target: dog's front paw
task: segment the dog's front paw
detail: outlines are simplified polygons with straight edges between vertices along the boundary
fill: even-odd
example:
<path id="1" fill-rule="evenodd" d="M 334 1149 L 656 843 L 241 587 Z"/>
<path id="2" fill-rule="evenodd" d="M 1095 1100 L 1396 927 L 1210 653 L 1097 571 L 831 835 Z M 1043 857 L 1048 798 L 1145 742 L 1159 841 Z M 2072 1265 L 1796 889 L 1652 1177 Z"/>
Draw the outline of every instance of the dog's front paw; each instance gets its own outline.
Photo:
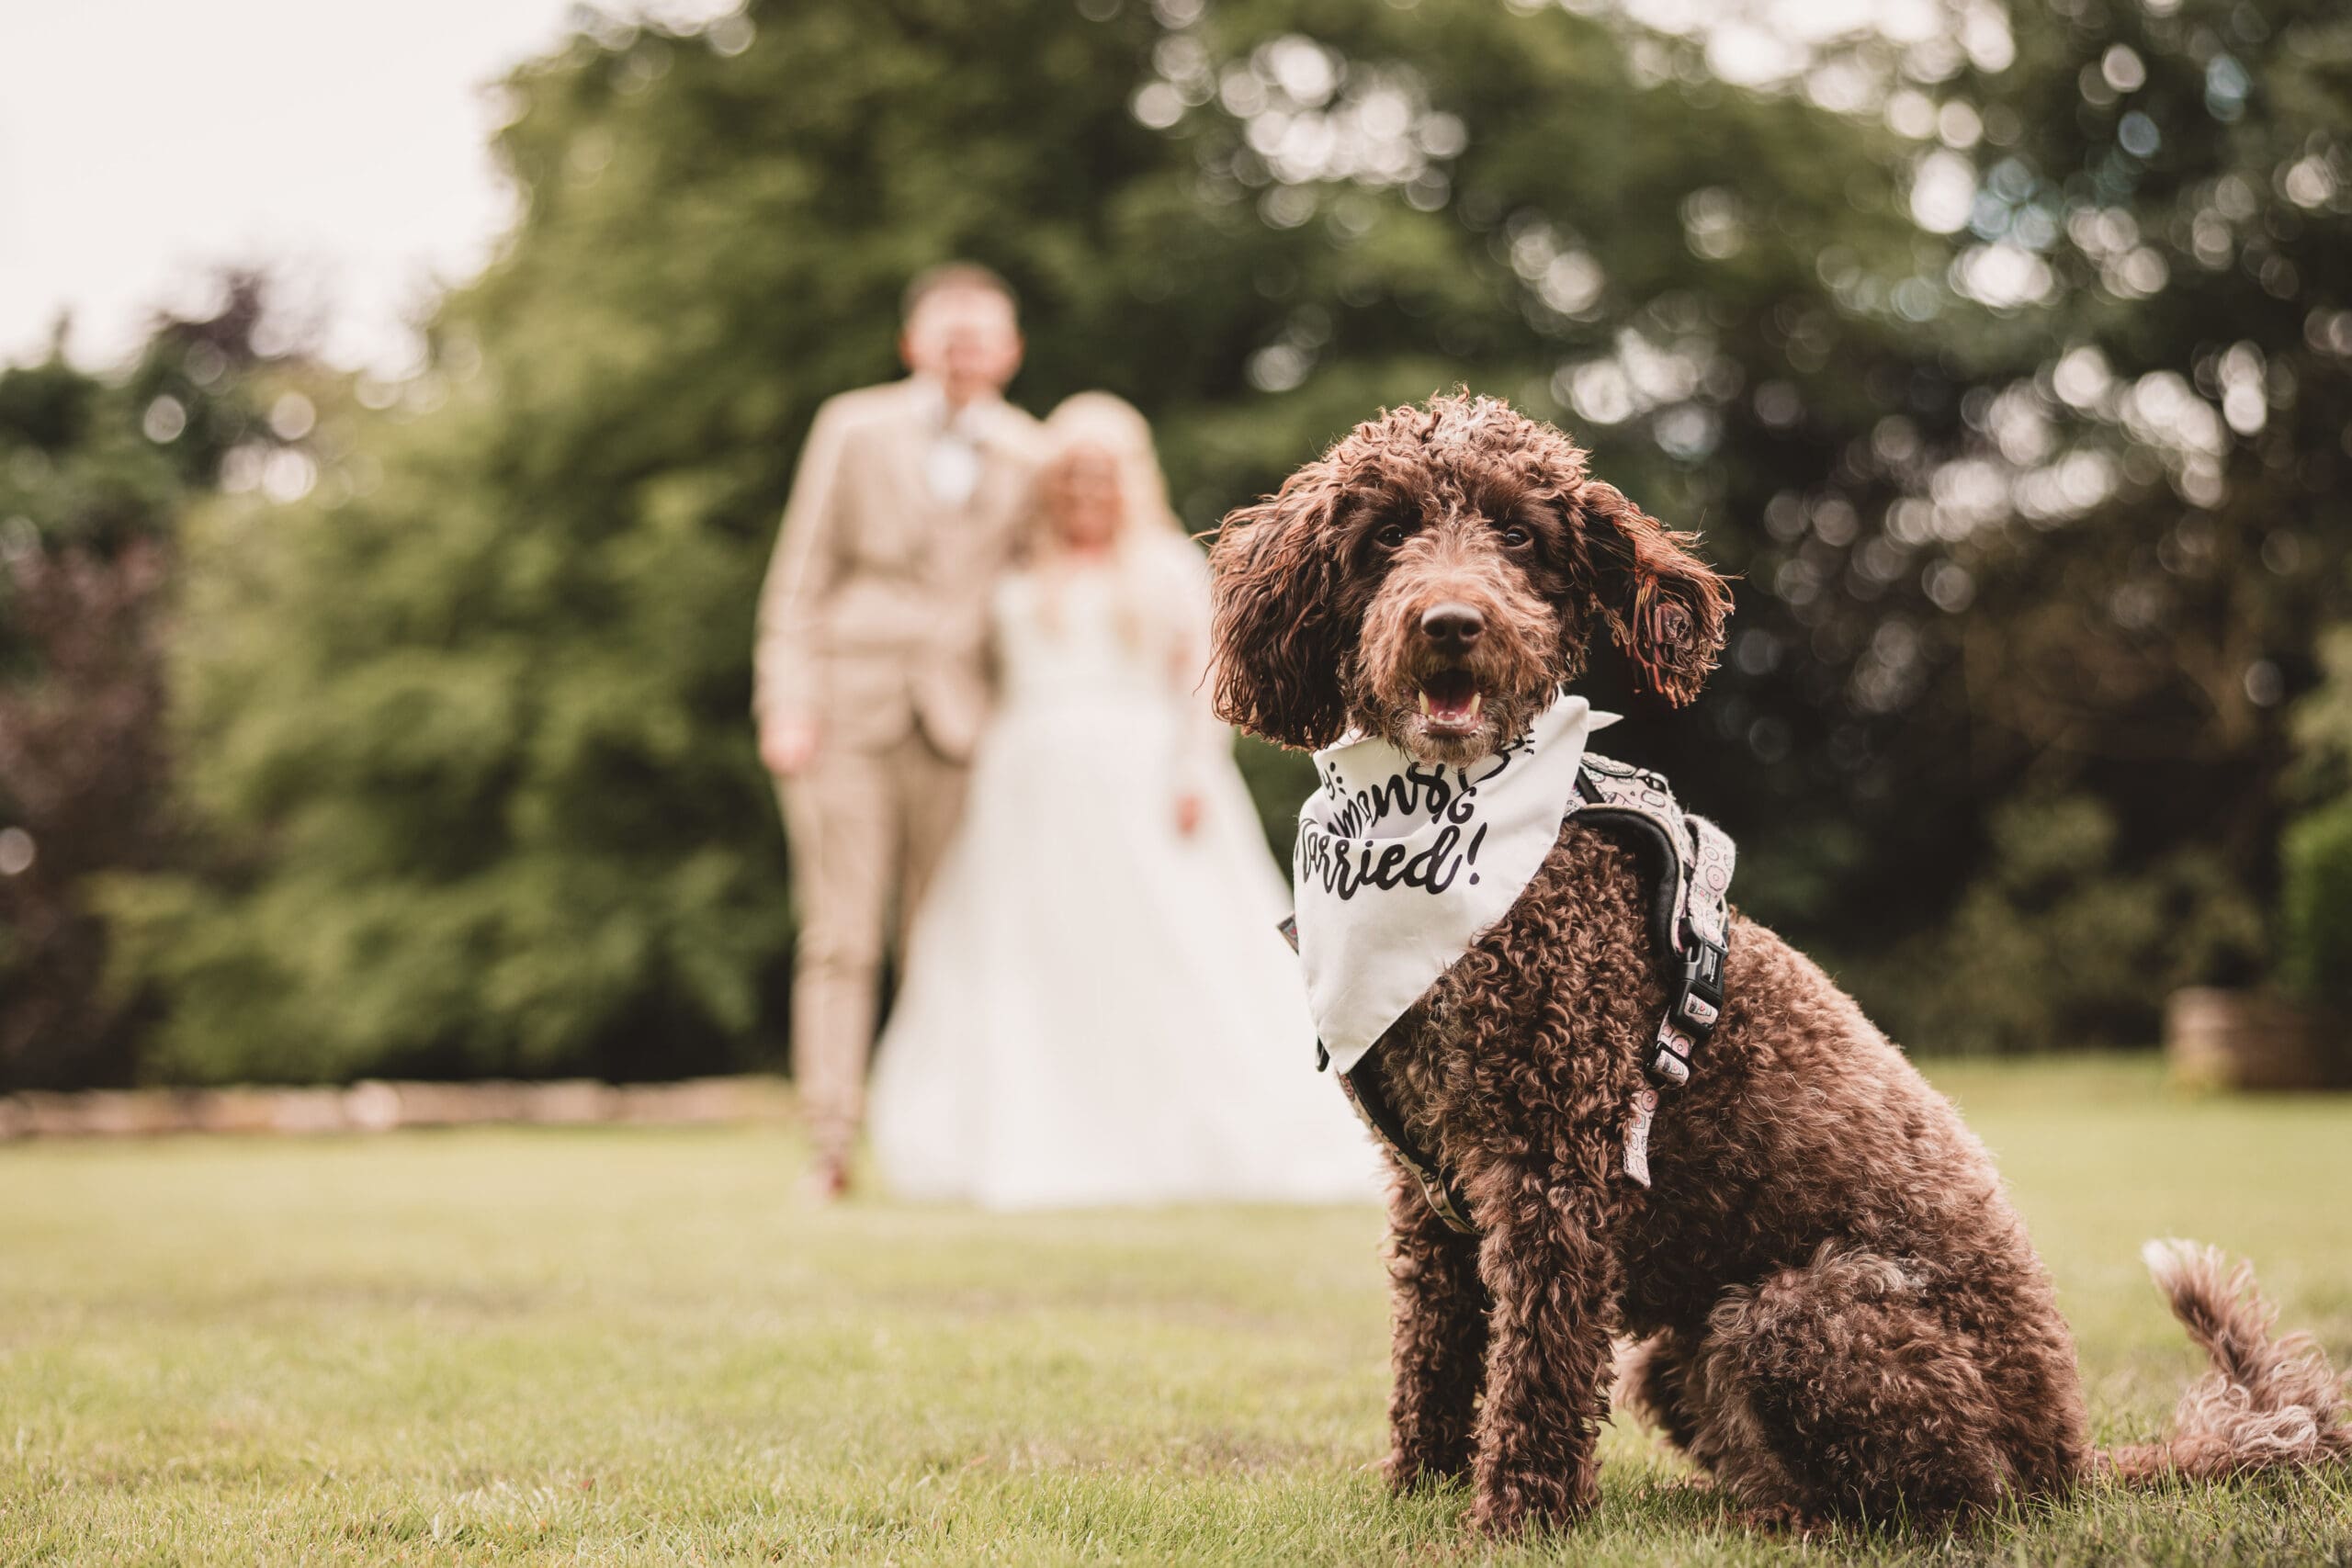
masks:
<path id="1" fill-rule="evenodd" d="M 1514 1483 L 1491 1485 L 1482 1490 L 1474 1506 L 1470 1521 L 1473 1531 L 1491 1539 L 1510 1540 L 1539 1529 L 1565 1530 L 1593 1507 L 1598 1498 L 1589 1491 L 1580 1493 L 1560 1479 L 1545 1476 Z"/>
<path id="2" fill-rule="evenodd" d="M 1740 1523 L 1751 1531 L 1777 1535 L 1792 1535 L 1802 1540 L 1808 1540 L 1831 1529 L 1831 1522 L 1826 1517 L 1807 1512 L 1788 1503 L 1742 1507 L 1737 1517 Z"/>
<path id="3" fill-rule="evenodd" d="M 1440 1484 L 1464 1474 L 1469 1466 L 1466 1453 L 1449 1458 L 1421 1449 L 1401 1447 L 1394 1448 L 1379 1466 L 1392 1495 L 1403 1495 L 1424 1484 Z"/>

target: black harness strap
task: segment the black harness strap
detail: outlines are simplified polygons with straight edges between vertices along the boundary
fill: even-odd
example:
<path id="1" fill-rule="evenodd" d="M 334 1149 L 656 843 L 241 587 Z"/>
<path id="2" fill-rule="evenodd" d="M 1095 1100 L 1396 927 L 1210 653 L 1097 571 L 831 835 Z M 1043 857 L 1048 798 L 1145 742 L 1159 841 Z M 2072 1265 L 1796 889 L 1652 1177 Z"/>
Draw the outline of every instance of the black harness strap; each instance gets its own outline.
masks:
<path id="1" fill-rule="evenodd" d="M 1476 1234 L 1468 1218 L 1469 1208 L 1436 1160 L 1419 1147 L 1391 1104 L 1379 1080 L 1374 1044 L 1351 1068 L 1338 1075 L 1340 1088 L 1360 1118 L 1414 1179 L 1431 1209 L 1449 1228 L 1464 1235 Z M 1299 946 L 1295 917 L 1286 917 L 1277 928 L 1295 953 Z M 1331 1057 L 1319 1039 L 1317 1043 L 1317 1070 L 1329 1070 Z"/>
<path id="2" fill-rule="evenodd" d="M 1420 1148 L 1389 1102 L 1381 1085 L 1374 1054 L 1368 1053 L 1352 1069 L 1338 1076 L 1342 1088 L 1360 1115 L 1386 1144 L 1420 1189 L 1430 1208 L 1448 1227 L 1461 1234 L 1476 1235 L 1468 1205 L 1437 1160 Z"/>

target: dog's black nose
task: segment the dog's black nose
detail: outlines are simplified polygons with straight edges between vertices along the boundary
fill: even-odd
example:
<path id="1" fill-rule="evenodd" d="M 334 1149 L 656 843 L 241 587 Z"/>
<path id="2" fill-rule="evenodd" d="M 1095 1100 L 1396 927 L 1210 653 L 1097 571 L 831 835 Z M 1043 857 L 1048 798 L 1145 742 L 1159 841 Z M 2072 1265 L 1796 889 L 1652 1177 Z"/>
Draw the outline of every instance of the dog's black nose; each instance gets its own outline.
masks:
<path id="1" fill-rule="evenodd" d="M 1441 650 L 1457 654 L 1467 652 L 1482 635 L 1484 627 L 1483 616 L 1476 608 L 1458 602 L 1444 602 L 1430 608 L 1421 616 L 1422 634 Z"/>

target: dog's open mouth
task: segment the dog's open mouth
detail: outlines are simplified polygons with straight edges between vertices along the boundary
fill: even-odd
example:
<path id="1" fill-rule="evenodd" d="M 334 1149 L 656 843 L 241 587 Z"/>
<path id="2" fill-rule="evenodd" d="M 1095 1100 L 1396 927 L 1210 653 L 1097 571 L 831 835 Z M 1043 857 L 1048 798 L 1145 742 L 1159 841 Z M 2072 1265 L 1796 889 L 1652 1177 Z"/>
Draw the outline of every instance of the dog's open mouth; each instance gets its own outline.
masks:
<path id="1" fill-rule="evenodd" d="M 1473 675 L 1466 670 L 1453 669 L 1433 671 L 1420 678 L 1419 705 L 1424 728 L 1434 734 L 1465 735 L 1479 728 L 1484 698 Z"/>

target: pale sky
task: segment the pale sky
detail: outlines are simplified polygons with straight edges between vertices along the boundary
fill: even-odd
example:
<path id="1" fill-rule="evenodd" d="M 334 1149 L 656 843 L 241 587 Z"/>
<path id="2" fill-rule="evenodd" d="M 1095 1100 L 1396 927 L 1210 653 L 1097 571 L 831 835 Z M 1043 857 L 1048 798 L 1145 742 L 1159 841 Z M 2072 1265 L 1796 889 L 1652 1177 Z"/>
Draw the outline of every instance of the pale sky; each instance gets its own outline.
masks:
<path id="1" fill-rule="evenodd" d="M 513 65 L 558 43 L 574 7 L 563 0 L 0 0 L 0 361 L 40 358 L 60 310 L 72 310 L 71 355 L 94 368 L 120 360 L 159 305 L 199 303 L 195 287 L 222 264 L 267 264 L 288 273 L 301 308 L 326 324 L 322 347 L 341 364 L 395 371 L 413 355 L 407 322 L 436 286 L 476 271 L 508 219 L 509 205 L 486 145 L 498 118 L 484 89 Z M 733 9 L 733 0 L 616 0 L 607 11 L 696 22 Z"/>
<path id="2" fill-rule="evenodd" d="M 312 344 L 336 363 L 396 375 L 414 363 L 413 321 L 440 288 L 476 273 L 511 217 L 511 202 L 486 147 L 499 117 L 490 89 L 511 66 L 555 46 L 586 13 L 572 0 L 0 0 L 0 363 L 40 358 L 61 312 L 72 312 L 71 356 L 94 369 L 122 362 L 160 307 L 203 308 L 203 288 L 225 265 L 265 265 L 282 278 L 293 315 L 319 323 Z M 1728 80 L 1758 84 L 1804 72 L 1818 41 L 1858 29 L 1950 56 L 1936 71 L 1958 68 L 1954 30 L 1981 66 L 2006 65 L 2009 40 L 1995 0 L 1614 0 L 1636 19 L 1666 32 L 1711 36 L 1710 59 Z M 740 0 L 605 0 L 606 14 L 695 26 L 734 10 Z M 1854 96 L 1827 76 L 1816 102 Z M 1560 0 L 1582 11 L 1602 0 Z"/>

